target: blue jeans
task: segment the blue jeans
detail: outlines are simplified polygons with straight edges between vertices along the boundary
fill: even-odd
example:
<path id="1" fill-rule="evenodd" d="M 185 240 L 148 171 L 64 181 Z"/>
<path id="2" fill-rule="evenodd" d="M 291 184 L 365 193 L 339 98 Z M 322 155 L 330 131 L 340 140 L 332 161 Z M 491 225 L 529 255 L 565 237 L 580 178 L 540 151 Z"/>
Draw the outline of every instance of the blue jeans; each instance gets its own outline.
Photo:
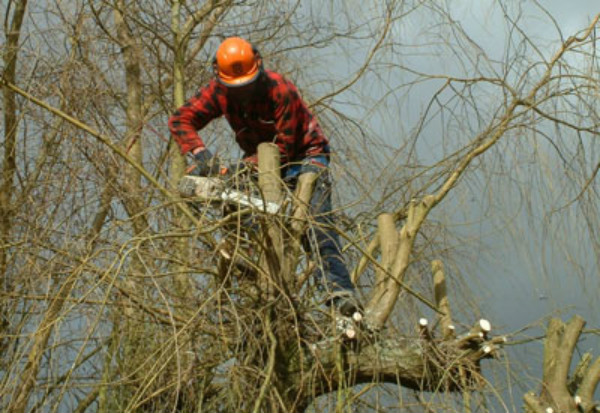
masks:
<path id="1" fill-rule="evenodd" d="M 309 227 L 306 234 L 311 250 L 317 250 L 322 263 L 318 268 L 315 275 L 318 283 L 326 281 L 326 287 L 329 292 L 354 291 L 354 286 L 351 281 L 349 273 L 343 258 L 341 244 L 337 232 L 333 229 L 334 223 L 332 215 L 332 203 L 331 199 L 332 185 L 328 168 L 319 166 L 305 164 L 298 170 L 287 170 L 285 176 L 291 190 L 295 188 L 298 174 L 306 172 L 316 172 L 318 176 L 311 199 L 309 211 L 316 224 Z"/>

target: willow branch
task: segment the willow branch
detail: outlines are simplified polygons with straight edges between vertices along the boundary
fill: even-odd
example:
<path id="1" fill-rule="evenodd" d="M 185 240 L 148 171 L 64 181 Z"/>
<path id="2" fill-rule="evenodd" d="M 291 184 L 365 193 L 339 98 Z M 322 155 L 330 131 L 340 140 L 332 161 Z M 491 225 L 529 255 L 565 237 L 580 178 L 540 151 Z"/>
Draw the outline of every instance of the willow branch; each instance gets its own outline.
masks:
<path id="1" fill-rule="evenodd" d="M 118 155 L 143 176 L 166 198 L 174 203 L 177 209 L 178 209 L 195 224 L 199 226 L 199 222 L 194 216 L 188 208 L 183 204 L 168 190 L 163 186 L 141 165 L 129 156 L 126 151 L 114 143 L 108 138 L 88 125 L 39 99 L 19 88 L 2 77 L 0 83 L 35 104 L 62 118 L 74 126 L 87 132 Z"/>

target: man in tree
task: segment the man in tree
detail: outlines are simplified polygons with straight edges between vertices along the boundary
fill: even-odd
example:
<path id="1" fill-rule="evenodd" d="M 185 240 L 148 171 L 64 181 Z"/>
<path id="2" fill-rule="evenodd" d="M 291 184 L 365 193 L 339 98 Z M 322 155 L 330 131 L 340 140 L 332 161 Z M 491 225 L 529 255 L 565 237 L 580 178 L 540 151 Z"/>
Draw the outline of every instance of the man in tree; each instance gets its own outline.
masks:
<path id="1" fill-rule="evenodd" d="M 230 37 L 223 41 L 217 51 L 213 62 L 214 78 L 173 114 L 169 120 L 169 128 L 182 153 L 191 155 L 194 160 L 190 174 L 205 176 L 218 173 L 220 162 L 205 145 L 197 132 L 214 119 L 224 115 L 235 134 L 236 141 L 244 153 L 243 161 L 252 164 L 257 163 L 257 146 L 263 142 L 274 142 L 279 147 L 283 178 L 292 188 L 302 173 L 316 172 L 318 176 L 309 209 L 317 222 L 314 231 L 318 251 L 324 265 L 318 272 L 318 281 L 325 280 L 328 293 L 327 303 L 335 305 L 343 315 L 351 315 L 359 309 L 354 287 L 343 259 L 338 235 L 332 228 L 331 207 L 331 182 L 328 170 L 330 149 L 329 144 L 317 120 L 309 110 L 294 84 L 279 74 L 263 68 L 262 58 L 256 48 L 249 42 L 239 37 Z"/>

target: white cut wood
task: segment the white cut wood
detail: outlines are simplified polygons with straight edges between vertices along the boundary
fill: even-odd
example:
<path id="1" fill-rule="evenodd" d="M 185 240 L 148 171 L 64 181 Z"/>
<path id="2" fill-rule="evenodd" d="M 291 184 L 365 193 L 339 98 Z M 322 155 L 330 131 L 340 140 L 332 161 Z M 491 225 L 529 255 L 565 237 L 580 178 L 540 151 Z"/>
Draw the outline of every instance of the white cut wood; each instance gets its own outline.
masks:
<path id="1" fill-rule="evenodd" d="M 482 331 L 489 333 L 491 330 L 491 324 L 488 320 L 484 319 L 480 319 L 479 321 L 479 325 Z"/>
<path id="2" fill-rule="evenodd" d="M 281 204 L 276 202 L 266 202 L 262 199 L 258 197 L 249 195 L 243 192 L 231 189 L 224 188 L 224 183 L 222 179 L 213 177 L 199 177 L 186 175 L 179 181 L 179 191 L 184 196 L 195 196 L 207 201 L 215 200 L 219 199 L 224 202 L 237 204 L 266 212 L 270 214 L 277 214 L 281 209 Z"/>

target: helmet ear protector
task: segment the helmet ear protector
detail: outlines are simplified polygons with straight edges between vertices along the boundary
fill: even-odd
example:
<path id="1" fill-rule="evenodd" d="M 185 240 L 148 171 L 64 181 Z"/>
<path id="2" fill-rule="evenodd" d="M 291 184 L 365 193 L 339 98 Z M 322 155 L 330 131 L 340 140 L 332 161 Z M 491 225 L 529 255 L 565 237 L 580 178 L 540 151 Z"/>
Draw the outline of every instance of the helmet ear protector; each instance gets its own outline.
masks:
<path id="1" fill-rule="evenodd" d="M 214 75 L 218 82 L 228 87 L 238 87 L 243 86 L 249 83 L 236 84 L 228 83 L 222 80 L 221 76 L 219 74 L 219 70 L 217 56 L 217 52 L 215 52 L 212 61 L 212 70 Z M 263 61 L 262 56 L 257 48 L 253 43 L 247 42 L 250 44 L 252 52 L 257 63 L 258 69 L 258 73 L 256 78 L 251 81 L 253 81 L 259 77 L 264 71 Z"/>

